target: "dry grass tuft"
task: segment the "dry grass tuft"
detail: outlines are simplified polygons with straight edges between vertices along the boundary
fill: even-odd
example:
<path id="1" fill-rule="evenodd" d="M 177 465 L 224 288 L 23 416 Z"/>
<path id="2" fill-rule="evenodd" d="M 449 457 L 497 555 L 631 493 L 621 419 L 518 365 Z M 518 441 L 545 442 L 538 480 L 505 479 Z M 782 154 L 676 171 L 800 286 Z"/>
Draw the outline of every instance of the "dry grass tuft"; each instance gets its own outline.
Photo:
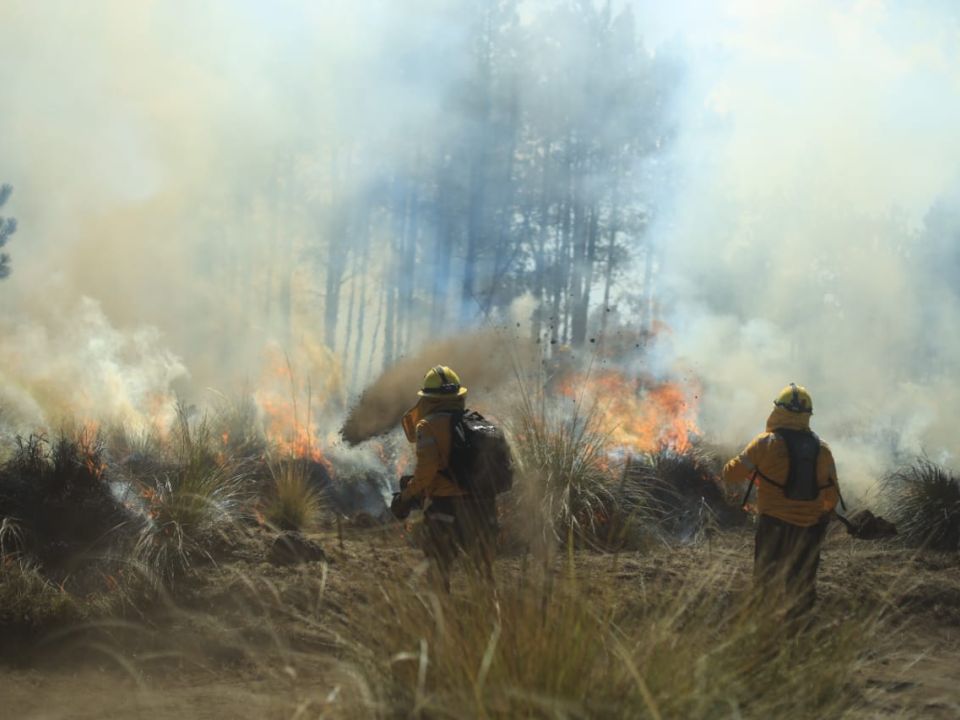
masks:
<path id="1" fill-rule="evenodd" d="M 431 717 L 577 717 L 700 718 L 839 717 L 857 705 L 860 697 L 848 689 L 868 642 L 879 626 L 876 617 L 865 612 L 838 625 L 816 622 L 801 633 L 770 610 L 760 610 L 730 592 L 727 568 L 704 567 L 678 585 L 647 589 L 642 607 L 620 602 L 624 594 L 613 585 L 592 587 L 571 562 L 559 577 L 546 576 L 494 589 L 469 580 L 466 589 L 449 595 L 414 591 L 403 585 L 383 588 L 383 602 L 375 604 L 357 625 L 361 634 L 357 641 L 368 668 L 370 686 L 382 688 L 381 706 L 390 707 L 390 714 Z"/>
<path id="2" fill-rule="evenodd" d="M 558 408 L 544 393 L 542 383 L 536 383 L 533 388 L 518 377 L 518 402 L 506 424 L 514 457 L 518 489 L 515 493 L 516 511 L 527 525 L 541 519 L 545 524 L 539 533 L 565 542 L 570 538 L 592 541 L 598 536 L 598 530 L 608 519 L 613 499 L 605 429 L 599 426 L 599 415 L 594 407 L 582 407 L 578 401 L 571 407 Z"/>
<path id="3" fill-rule="evenodd" d="M 0 563 L 0 633 L 17 632 L 31 632 L 82 620 L 84 613 L 80 603 L 68 592 L 49 581 L 33 564 L 5 555 Z"/>
<path id="4" fill-rule="evenodd" d="M 173 449 L 176 461 L 172 467 L 166 467 L 141 488 L 150 522 L 138 539 L 135 556 L 161 578 L 171 579 L 184 571 L 199 559 L 211 559 L 207 547 L 217 535 L 235 525 L 241 518 L 249 502 L 251 494 L 247 476 L 238 463 L 216 451 L 211 430 L 205 418 L 192 422 L 186 411 L 180 407 Z"/>
<path id="5" fill-rule="evenodd" d="M 292 459 L 269 464 L 273 483 L 266 495 L 263 514 L 267 522 L 276 529 L 284 531 L 304 531 L 310 529 L 316 525 L 323 507 L 322 497 L 311 484 L 309 462 L 303 459 Z"/>
<path id="6" fill-rule="evenodd" d="M 960 548 L 960 477 L 925 458 L 918 458 L 914 463 L 888 475 L 882 482 L 882 489 L 889 512 L 902 538 L 910 544 L 937 550 L 957 552 Z"/>
<path id="7" fill-rule="evenodd" d="M 618 517 L 618 531 L 625 542 L 637 534 L 655 536 L 662 540 L 687 541 L 699 538 L 716 528 L 734 526 L 745 522 L 746 515 L 727 500 L 718 484 L 719 463 L 714 455 L 697 447 L 681 452 L 666 448 L 630 458 L 626 464 L 615 494 Z"/>

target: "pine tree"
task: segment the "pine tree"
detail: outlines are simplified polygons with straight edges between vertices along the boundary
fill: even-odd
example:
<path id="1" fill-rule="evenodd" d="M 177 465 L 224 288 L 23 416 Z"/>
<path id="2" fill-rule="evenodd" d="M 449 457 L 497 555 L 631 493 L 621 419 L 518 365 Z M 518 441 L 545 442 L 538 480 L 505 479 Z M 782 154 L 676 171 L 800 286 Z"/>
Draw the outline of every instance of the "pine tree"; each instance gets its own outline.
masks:
<path id="1" fill-rule="evenodd" d="M 12 235 L 16 232 L 17 226 L 17 221 L 13 218 L 5 218 L 0 215 L 0 248 L 4 247 Z M 0 253 L 0 279 L 6 278 L 11 273 L 10 260 L 10 256 L 6 253 Z M 0 207 L 1 209 L 11 195 L 13 190 L 12 186 L 5 184 L 0 187 Z"/>

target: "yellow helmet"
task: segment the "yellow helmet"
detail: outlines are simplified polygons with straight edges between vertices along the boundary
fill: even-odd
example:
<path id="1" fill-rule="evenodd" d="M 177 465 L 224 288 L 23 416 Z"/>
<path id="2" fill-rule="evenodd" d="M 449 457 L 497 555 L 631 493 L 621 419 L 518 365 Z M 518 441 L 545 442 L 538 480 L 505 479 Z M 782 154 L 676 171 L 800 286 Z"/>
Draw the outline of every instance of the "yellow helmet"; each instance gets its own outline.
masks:
<path id="1" fill-rule="evenodd" d="M 439 365 L 429 369 L 425 375 L 422 388 L 417 394 L 422 397 L 464 397 L 467 393 L 467 389 L 461 386 L 460 378 L 455 371 L 448 367 Z"/>
<path id="2" fill-rule="evenodd" d="M 782 390 L 774 401 L 774 405 L 796 413 L 813 413 L 812 399 L 808 391 L 803 386 L 799 386 L 794 383 L 791 383 Z"/>

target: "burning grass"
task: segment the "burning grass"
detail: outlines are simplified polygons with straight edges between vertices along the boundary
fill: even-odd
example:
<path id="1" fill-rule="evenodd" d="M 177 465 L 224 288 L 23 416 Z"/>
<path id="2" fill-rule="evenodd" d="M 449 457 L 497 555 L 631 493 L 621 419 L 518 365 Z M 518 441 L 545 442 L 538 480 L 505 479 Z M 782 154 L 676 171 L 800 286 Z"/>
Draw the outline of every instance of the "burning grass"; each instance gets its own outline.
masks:
<path id="1" fill-rule="evenodd" d="M 282 712 L 340 717 L 836 717 L 860 713 L 864 697 L 854 689 L 869 655 L 881 647 L 881 610 L 893 604 L 871 596 L 819 611 L 802 633 L 750 601 L 746 536 L 724 530 L 740 522 L 715 484 L 719 464 L 700 445 L 663 441 L 651 451 L 628 445 L 597 406 L 521 388 L 517 409 L 507 422 L 518 467 L 517 487 L 501 500 L 523 554 L 497 560 L 495 588 L 458 568 L 450 594 L 431 592 L 419 557 L 392 527 L 323 544 L 327 552 L 276 568 L 266 563 L 276 530 L 316 531 L 323 504 L 356 506 L 356 499 L 336 487 L 338 481 L 379 490 L 366 460 L 332 478 L 326 454 L 318 462 L 309 441 L 296 445 L 303 451 L 268 462 L 269 450 L 290 450 L 290 443 L 272 446 L 250 406 L 232 406 L 209 419 L 180 407 L 174 427 L 133 438 L 115 431 L 62 437 L 52 444 L 39 435 L 23 440 L 3 470 L 0 544 L 0 628 L 41 629 L 73 625 L 113 627 L 134 608 L 146 622 L 127 623 L 139 632 L 151 628 L 160 649 L 111 649 L 121 665 L 136 657 L 175 657 L 178 664 L 209 662 L 191 655 L 218 648 L 253 675 L 269 679 L 270 692 L 288 692 Z M 948 544 L 956 479 L 938 468 L 922 466 L 899 479 L 894 487 L 933 506 L 916 537 Z M 632 555 L 612 533 L 626 527 L 664 541 Z M 51 537 L 96 563 L 55 569 L 56 545 L 44 550 Z M 737 546 L 735 555 L 695 542 L 709 535 Z M 680 539 L 693 560 L 678 562 L 674 553 Z M 576 550 L 584 544 L 619 551 L 606 555 Z M 648 564 L 645 573 L 624 572 L 625 564 Z M 93 590 L 75 584 L 80 576 L 97 581 Z M 260 511 L 267 527 L 247 522 Z M 621 476 L 617 461 L 631 456 Z M 569 550 L 558 563 L 556 548 Z"/>
<path id="2" fill-rule="evenodd" d="M 162 577 L 171 578 L 182 572 L 198 559 L 211 557 L 205 548 L 214 536 L 237 522 L 249 504 L 253 492 L 242 464 L 217 452 L 214 434 L 206 419 L 202 417 L 192 421 L 186 409 L 180 406 L 171 449 L 173 463 L 147 480 L 141 481 L 141 494 L 145 501 L 149 523 L 140 534 L 135 554 L 146 566 L 153 569 Z"/>
<path id="3" fill-rule="evenodd" d="M 79 564 L 112 554 L 135 534 L 138 528 L 137 518 L 114 496 L 105 477 L 104 446 L 99 436 L 87 428 L 72 432 L 63 431 L 52 443 L 42 434 L 17 439 L 16 451 L 0 471 L 0 515 L 3 519 L 3 546 L 6 553 L 13 542 L 18 554 L 28 558 L 60 581 L 78 569 Z"/>
<path id="4" fill-rule="evenodd" d="M 598 383 L 588 383 L 578 393 L 565 381 L 560 403 L 519 381 L 519 401 L 508 424 L 517 461 L 520 488 L 508 506 L 508 526 L 520 524 L 529 532 L 532 518 L 544 517 L 555 539 L 565 541 L 569 535 L 596 547 L 609 548 L 642 545 L 648 537 L 671 542 L 703 539 L 711 529 L 741 524 L 746 518 L 719 488 L 720 460 L 706 446 L 692 438 L 687 406 L 681 402 L 678 387 L 661 385 L 644 395 L 653 407 L 636 416 L 630 415 L 641 401 L 634 390 L 604 404 L 594 397 Z M 605 388 L 620 377 L 614 373 L 603 373 L 598 385 Z M 666 428 L 661 434 L 647 428 L 662 422 Z M 677 402 L 664 403 L 667 394 Z M 620 409 L 612 414 L 611 405 Z"/>

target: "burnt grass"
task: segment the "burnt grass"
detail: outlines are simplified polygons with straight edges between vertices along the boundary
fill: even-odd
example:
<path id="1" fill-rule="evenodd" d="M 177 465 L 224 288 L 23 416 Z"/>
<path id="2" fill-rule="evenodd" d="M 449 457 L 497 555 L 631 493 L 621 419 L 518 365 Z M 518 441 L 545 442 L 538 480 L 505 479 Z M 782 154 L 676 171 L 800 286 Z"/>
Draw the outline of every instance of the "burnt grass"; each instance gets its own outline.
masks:
<path id="1" fill-rule="evenodd" d="M 123 555 L 144 522 L 111 492 L 106 470 L 105 449 L 99 438 L 84 436 L 73 438 L 63 434 L 52 441 L 40 434 L 17 439 L 16 452 L 0 469 L 0 517 L 17 530 L 5 541 L 4 552 L 17 554 L 37 565 L 47 577 L 60 584 L 81 585 L 86 567 L 111 565 L 114 558 Z"/>

